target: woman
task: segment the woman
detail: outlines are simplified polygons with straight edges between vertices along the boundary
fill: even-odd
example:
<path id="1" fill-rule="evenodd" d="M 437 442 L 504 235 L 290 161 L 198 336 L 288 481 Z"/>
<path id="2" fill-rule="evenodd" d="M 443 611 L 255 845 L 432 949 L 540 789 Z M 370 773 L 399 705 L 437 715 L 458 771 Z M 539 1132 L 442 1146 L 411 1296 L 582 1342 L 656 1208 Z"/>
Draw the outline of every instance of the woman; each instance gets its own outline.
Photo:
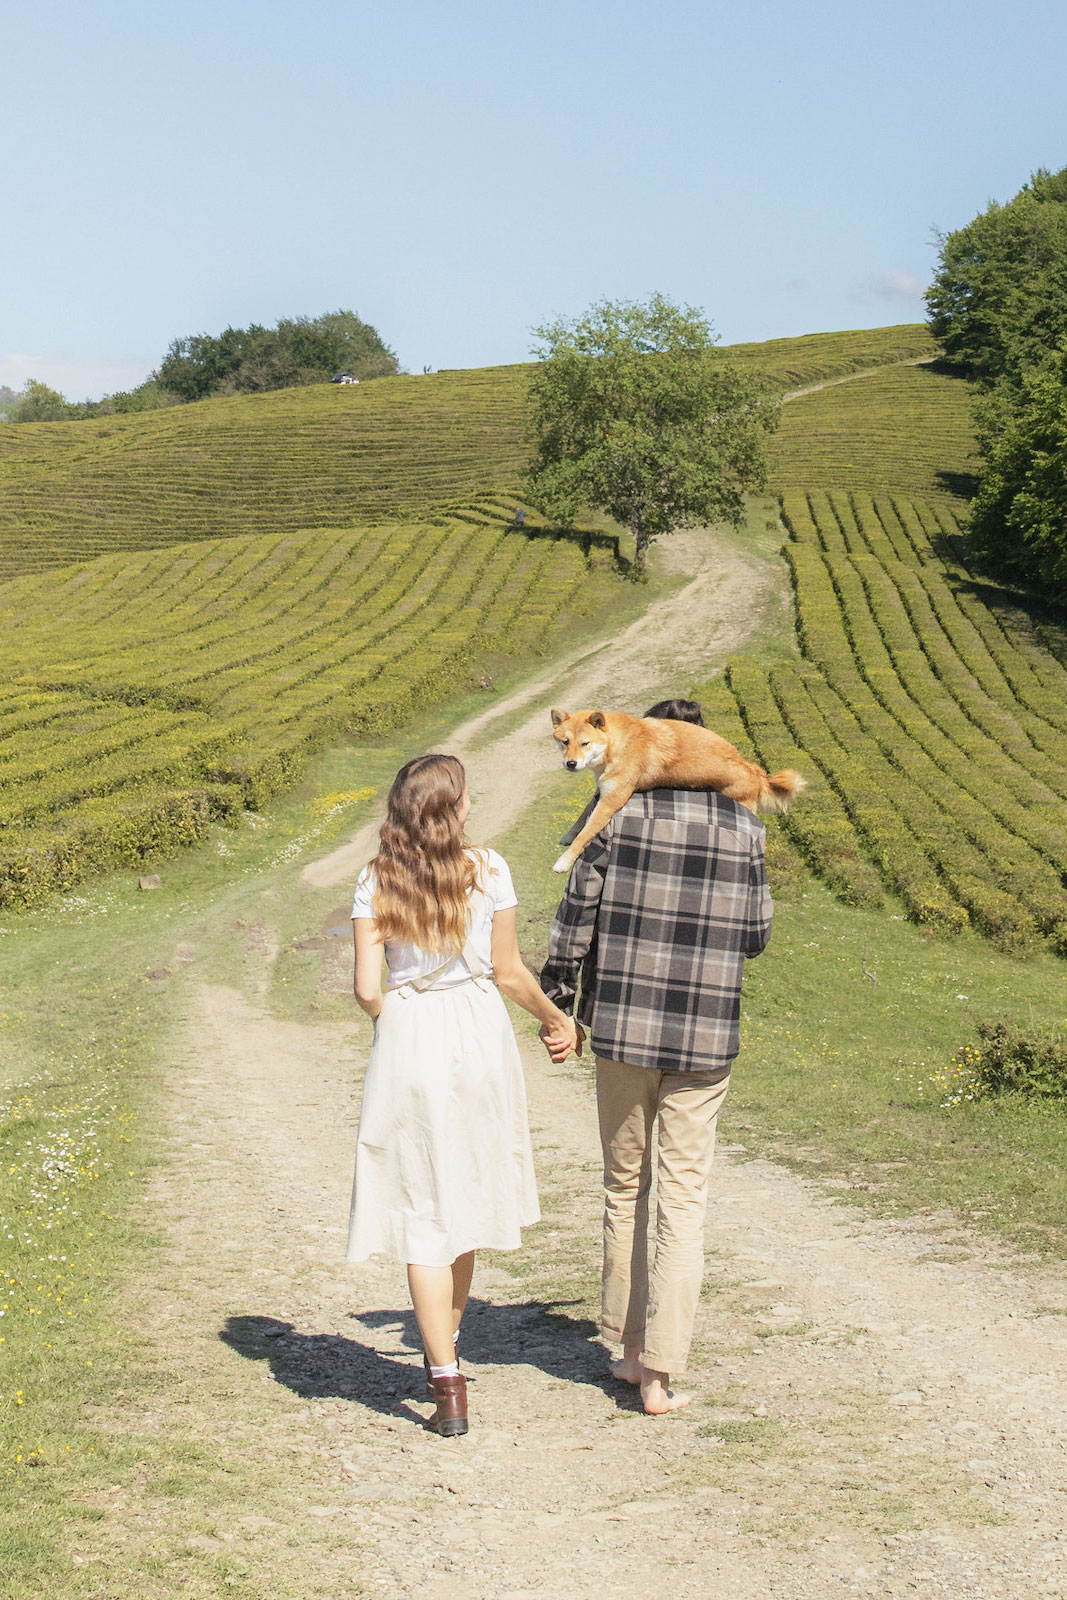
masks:
<path id="1" fill-rule="evenodd" d="M 563 1060 L 577 1044 L 576 1024 L 545 997 L 518 955 L 515 919 L 516 899 L 507 865 L 495 851 L 472 849 L 462 832 L 470 804 L 463 766 L 455 757 L 429 754 L 405 764 L 391 785 L 378 855 L 360 875 L 354 898 L 355 996 L 375 1024 L 359 1126 L 348 1252 L 352 1262 L 382 1253 L 404 1263 L 425 1353 L 429 1391 L 437 1406 L 430 1425 L 446 1437 L 467 1432 L 466 1384 L 458 1365 L 458 1335 L 478 1248 L 515 1249 L 521 1243 L 520 1228 L 539 1219 L 521 1064 L 513 1031 L 498 989 L 537 1018 L 553 1060 Z M 388 987 L 382 994 L 382 949 L 388 969 Z"/>

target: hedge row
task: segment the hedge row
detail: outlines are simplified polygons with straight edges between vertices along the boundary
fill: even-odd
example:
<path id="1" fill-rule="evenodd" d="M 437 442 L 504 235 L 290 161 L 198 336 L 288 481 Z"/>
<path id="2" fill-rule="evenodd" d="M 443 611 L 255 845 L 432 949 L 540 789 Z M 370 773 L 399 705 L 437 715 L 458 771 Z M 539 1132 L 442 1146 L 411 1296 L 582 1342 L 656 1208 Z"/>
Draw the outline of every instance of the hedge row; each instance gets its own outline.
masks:
<path id="1" fill-rule="evenodd" d="M 528 533 L 514 531 L 509 506 L 485 505 L 425 524 L 210 543 L 68 576 L 52 590 L 52 606 L 37 605 L 36 580 L 21 579 L 2 593 L 0 672 L 21 677 L 14 694 L 0 694 L 0 825 L 4 825 L 0 905 L 34 899 L 86 871 L 182 844 L 197 818 L 210 815 L 216 794 L 256 808 L 297 780 L 312 752 L 336 737 L 386 733 L 441 697 L 473 682 L 500 658 L 537 654 L 590 603 L 605 599 L 615 579 L 610 540 L 552 537 L 534 521 Z"/>
<path id="2" fill-rule="evenodd" d="M 845 903 L 877 907 L 885 900 L 880 876 L 863 853 L 853 825 L 842 802 L 783 719 L 779 705 L 772 694 L 766 670 L 751 658 L 737 657 L 730 661 L 724 676 L 740 710 L 741 721 L 750 738 L 756 758 L 770 771 L 789 766 L 803 773 L 809 786 L 800 800 L 779 823 L 809 865 Z"/>
<path id="3" fill-rule="evenodd" d="M 885 881 L 900 895 L 910 915 L 918 922 L 949 934 L 968 924 L 968 913 L 945 884 L 934 859 L 910 824 L 912 816 L 922 818 L 926 803 L 918 793 L 904 797 L 913 804 L 899 804 L 904 784 L 892 766 L 873 748 L 853 716 L 811 663 L 776 665 L 769 674 L 770 687 L 783 719 L 799 746 L 819 768 L 837 796 Z"/>
<path id="4" fill-rule="evenodd" d="M 57 892 L 69 890 L 90 875 L 120 866 L 151 861 L 202 840 L 212 821 L 232 822 L 243 808 L 242 794 L 238 788 L 220 784 L 188 790 L 134 791 L 122 796 L 89 799 L 54 826 L 20 830 L 17 838 L 0 842 L 0 906 L 35 907 Z"/>
<path id="5" fill-rule="evenodd" d="M 932 550 L 919 578 L 900 519 L 893 539 L 871 500 L 839 495 L 783 496 L 783 516 L 794 539 L 785 550 L 794 575 L 801 646 L 820 676 L 804 685 L 839 747 L 827 753 L 811 748 L 888 874 L 912 906 L 930 901 L 926 887 L 916 900 L 914 867 L 886 852 L 887 825 L 878 808 L 857 805 L 858 786 L 868 791 L 871 778 L 889 787 L 907 830 L 894 840 L 898 856 L 920 849 L 951 896 L 983 930 L 1009 945 L 1023 944 L 1038 930 L 1060 947 L 1067 942 L 1067 812 L 1063 769 L 1051 759 L 1060 739 L 1055 729 L 1043 722 L 1044 749 L 1006 716 L 1005 689 L 990 695 L 953 650 L 927 597 L 938 576 Z M 809 716 L 784 673 L 780 701 L 786 720 Z"/>
<path id="6" fill-rule="evenodd" d="M 892 664 L 879 660 L 882 641 L 871 619 L 854 601 L 855 575 L 842 568 L 837 574 L 837 592 L 831 589 L 826 569 L 816 551 L 790 546 L 809 653 L 878 753 L 896 770 L 896 805 L 971 915 L 988 932 L 1008 943 L 1023 941 L 1034 925 L 1033 916 L 1016 897 L 1012 885 L 1025 870 L 1027 892 L 1041 907 L 1043 925 L 1052 927 L 1067 911 L 1061 883 L 1040 859 L 999 825 L 986 808 L 950 774 L 963 764 L 951 744 L 939 752 L 947 765 L 939 766 L 924 744 L 937 741 L 929 724 L 917 738 L 918 709 L 900 688 Z M 857 667 L 853 649 L 872 661 L 869 683 Z M 843 600 L 852 630 L 851 642 L 843 625 Z M 897 707 L 901 720 L 885 709 L 885 699 Z"/>

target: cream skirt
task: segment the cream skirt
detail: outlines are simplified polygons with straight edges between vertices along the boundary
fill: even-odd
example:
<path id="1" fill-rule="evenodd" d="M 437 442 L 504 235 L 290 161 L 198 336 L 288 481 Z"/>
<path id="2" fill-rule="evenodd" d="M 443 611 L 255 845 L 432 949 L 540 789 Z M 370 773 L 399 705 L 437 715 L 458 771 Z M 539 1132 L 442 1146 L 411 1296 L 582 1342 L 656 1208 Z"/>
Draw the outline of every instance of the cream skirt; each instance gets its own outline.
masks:
<path id="1" fill-rule="evenodd" d="M 358 1136 L 347 1258 L 350 1262 L 381 1254 L 405 1263 L 444 1267 L 464 1252 L 480 1248 L 510 1250 L 521 1245 L 520 1228 L 540 1220 L 526 1107 L 525 1086 L 514 1033 L 501 994 L 488 981 L 466 983 L 449 989 L 397 990 L 386 993 L 367 1068 Z"/>

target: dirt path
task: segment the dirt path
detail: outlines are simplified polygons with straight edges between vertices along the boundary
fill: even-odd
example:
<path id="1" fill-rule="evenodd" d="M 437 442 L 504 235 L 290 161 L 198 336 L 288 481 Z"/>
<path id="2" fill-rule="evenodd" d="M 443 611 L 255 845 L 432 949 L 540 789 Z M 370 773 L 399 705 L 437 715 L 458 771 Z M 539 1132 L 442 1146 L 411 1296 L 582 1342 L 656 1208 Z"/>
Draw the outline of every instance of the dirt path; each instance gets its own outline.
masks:
<path id="1" fill-rule="evenodd" d="M 577 708 L 605 698 L 638 712 L 659 695 L 678 692 L 698 673 L 722 661 L 745 642 L 766 606 L 787 603 L 779 566 L 722 546 L 701 531 L 673 535 L 662 552 L 671 569 L 688 579 L 680 590 L 656 602 L 615 637 L 593 646 L 577 642 L 572 654 L 455 730 L 446 748 L 461 757 L 467 768 L 473 802 L 469 831 L 475 839 L 504 834 L 535 795 L 547 772 L 556 768 L 547 709 L 555 704 Z M 300 879 L 307 888 L 321 889 L 350 884 L 373 851 L 379 821 L 372 821 L 331 854 L 305 868 Z"/>
<path id="2" fill-rule="evenodd" d="M 519 1253 L 482 1262 L 463 1342 L 472 1385 L 472 1434 L 445 1442 L 425 1432 L 420 1359 L 401 1268 L 381 1262 L 349 1269 L 341 1261 L 366 1028 L 278 1021 L 265 998 L 274 947 L 267 938 L 251 953 L 245 993 L 197 973 L 172 1074 L 170 1147 L 152 1196 L 167 1242 L 131 1313 L 164 1369 L 192 1375 L 157 1422 L 175 1442 L 211 1440 L 221 1454 L 277 1467 L 256 1505 L 220 1509 L 200 1545 L 244 1561 L 253 1575 L 241 1593 L 287 1597 L 419 1594 L 458 1600 L 628 1600 L 635 1594 L 684 1600 L 916 1595 L 991 1600 L 1067 1595 L 1067 1334 L 1062 1277 L 990 1259 L 949 1226 L 920 1228 L 873 1222 L 783 1169 L 722 1150 L 708 1227 L 708 1273 L 690 1379 L 698 1403 L 672 1418 L 648 1420 L 635 1410 L 632 1393 L 611 1383 L 595 1332 L 598 1207 L 597 1139 L 592 1094 L 582 1069 L 555 1070 L 533 1046 L 524 1047 L 545 1219 Z M 516 818 L 545 767 L 545 699 L 589 699 L 623 680 L 636 703 L 739 644 L 773 589 L 772 575 L 753 560 L 710 560 L 692 543 L 689 582 L 619 637 L 463 726 L 448 743 L 467 759 L 480 811 L 471 831 L 487 840 Z M 307 889 L 347 886 L 369 851 L 362 836 L 303 874 Z M 345 951 L 323 953 L 322 990 L 341 993 L 350 981 Z"/>
<path id="3" fill-rule="evenodd" d="M 783 394 L 782 399 L 783 403 L 787 403 L 827 388 L 863 379 L 900 366 L 919 366 L 934 365 L 937 357 L 924 357 L 897 362 L 883 363 L 878 366 L 848 373 L 821 381 Z"/>
<path id="4" fill-rule="evenodd" d="M 779 1168 L 722 1152 L 708 1229 L 708 1286 L 699 1315 L 692 1381 L 699 1403 L 673 1419 L 646 1420 L 610 1379 L 594 1330 L 598 1209 L 595 1112 L 586 1078 L 525 1050 L 545 1219 L 521 1253 L 482 1264 L 464 1337 L 474 1422 L 467 1440 L 448 1443 L 426 1433 L 419 1350 L 400 1268 L 377 1262 L 353 1270 L 340 1263 L 358 1099 L 352 1066 L 367 1040 L 273 1019 L 231 988 L 203 986 L 189 1018 L 189 1066 L 176 1087 L 174 1160 L 156 1195 L 172 1221 L 159 1288 L 142 1310 L 159 1350 L 199 1377 L 184 1414 L 168 1425 L 282 1463 L 284 1500 L 219 1520 L 220 1549 L 269 1544 L 278 1595 L 346 1595 L 370 1592 L 495 1600 L 505 1596 L 692 1597 L 942 1595 L 961 1600 L 1064 1595 L 1066 1570 L 1067 1326 L 1039 1308 L 1059 1287 L 955 1252 L 959 1236 L 871 1222 Z M 225 1073 L 203 1075 L 203 1061 L 225 1062 Z"/>

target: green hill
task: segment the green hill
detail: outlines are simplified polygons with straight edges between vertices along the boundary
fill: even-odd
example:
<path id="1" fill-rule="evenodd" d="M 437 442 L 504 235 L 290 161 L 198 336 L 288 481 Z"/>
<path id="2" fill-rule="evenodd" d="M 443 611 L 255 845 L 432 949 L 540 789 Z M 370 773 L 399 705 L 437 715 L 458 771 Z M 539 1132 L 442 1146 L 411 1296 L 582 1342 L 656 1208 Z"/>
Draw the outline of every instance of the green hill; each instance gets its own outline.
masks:
<path id="1" fill-rule="evenodd" d="M 329 527 L 426 512 L 513 487 L 524 463 L 523 420 L 529 365 L 376 380 L 359 386 L 320 385 L 265 394 L 213 399 L 164 411 L 72 422 L 0 426 L 0 578 L 122 550 L 142 550 L 201 538 Z M 924 326 L 905 326 L 734 346 L 724 353 L 764 373 L 784 390 L 889 362 L 927 357 L 935 352 Z"/>
<path id="2" fill-rule="evenodd" d="M 802 395 L 783 408 L 780 430 L 770 443 L 771 478 L 780 489 L 830 487 L 866 491 L 896 490 L 924 496 L 970 496 L 977 465 L 968 384 L 934 365 L 897 365 Z"/>
<path id="3" fill-rule="evenodd" d="M 0 904 L 32 903 L 92 871 L 161 854 L 201 837 L 212 818 L 232 818 L 295 781 L 310 753 L 330 741 L 402 726 L 415 712 L 506 664 L 534 656 L 577 618 L 618 593 L 613 539 L 595 536 L 555 537 L 532 523 L 520 533 L 503 507 L 486 505 L 452 517 L 320 532 L 206 540 L 157 552 L 116 555 L 62 572 L 22 577 L 0 589 Z"/>
<path id="4" fill-rule="evenodd" d="M 212 401 L 163 414 L 0 430 L 0 472 L 23 496 L 7 496 L 9 558 L 35 571 L 0 585 L 0 903 L 29 903 L 99 867 L 151 857 L 201 836 L 212 817 L 232 817 L 291 783 L 314 748 L 404 722 L 414 709 L 543 649 L 566 619 L 619 595 L 610 539 L 514 530 L 506 500 L 471 501 L 472 491 L 515 481 L 520 465 L 525 366 Z M 769 765 L 799 765 L 814 781 L 780 834 L 845 899 L 870 905 L 893 893 L 911 917 L 943 932 L 970 924 L 1013 948 L 1044 939 L 1067 952 L 1067 676 L 1057 638 L 967 573 L 961 519 L 975 458 L 967 386 L 930 364 L 925 330 L 904 328 L 737 347 L 730 354 L 765 371 L 791 397 L 770 451 L 797 605 L 797 659 L 737 659 L 705 694 L 717 725 Z M 57 572 L 63 558 L 100 544 L 113 553 Z"/>

